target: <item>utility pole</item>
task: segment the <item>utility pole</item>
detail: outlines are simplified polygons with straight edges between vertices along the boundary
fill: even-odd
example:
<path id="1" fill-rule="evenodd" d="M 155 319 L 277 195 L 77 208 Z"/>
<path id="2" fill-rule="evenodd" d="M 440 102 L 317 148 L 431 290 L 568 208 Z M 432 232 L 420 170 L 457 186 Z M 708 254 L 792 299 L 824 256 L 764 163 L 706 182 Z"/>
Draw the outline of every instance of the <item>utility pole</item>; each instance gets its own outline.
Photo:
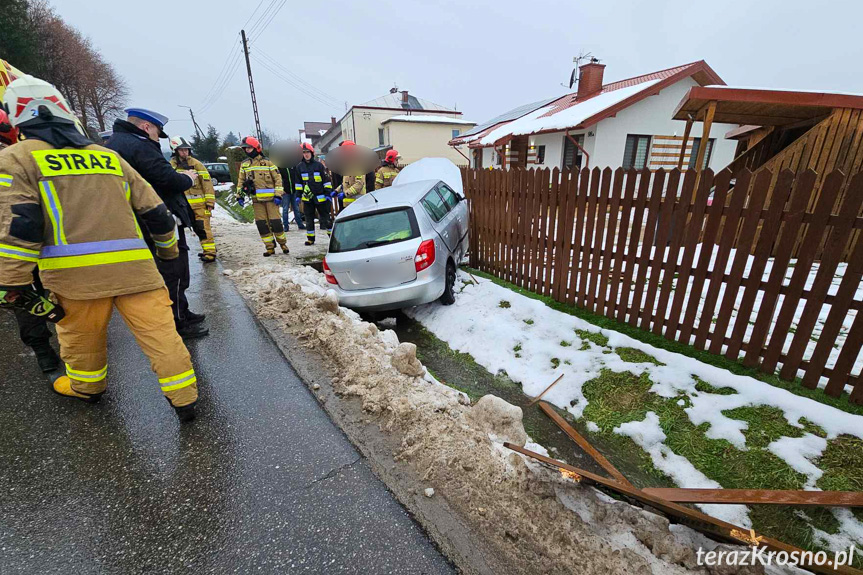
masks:
<path id="1" fill-rule="evenodd" d="M 197 123 L 195 119 L 193 111 L 191 107 L 182 105 L 178 105 L 179 107 L 183 107 L 188 109 L 196 132 L 199 138 L 203 139 L 205 135 Z"/>
<path id="2" fill-rule="evenodd" d="M 251 98 L 254 115 L 258 141 L 262 141 L 262 136 L 257 105 L 256 100 L 252 74 L 250 63 L 248 45 L 245 30 L 241 30 L 242 40 L 250 88 Z"/>

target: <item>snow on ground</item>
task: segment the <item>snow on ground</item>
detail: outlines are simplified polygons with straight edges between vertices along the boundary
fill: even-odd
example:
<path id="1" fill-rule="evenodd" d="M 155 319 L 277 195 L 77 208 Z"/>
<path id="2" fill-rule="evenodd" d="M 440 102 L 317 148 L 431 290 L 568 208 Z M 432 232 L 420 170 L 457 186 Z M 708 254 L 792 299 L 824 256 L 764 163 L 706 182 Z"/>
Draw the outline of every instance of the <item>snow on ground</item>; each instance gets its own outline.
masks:
<path id="1" fill-rule="evenodd" d="M 846 433 L 863 439 L 863 417 L 847 413 L 746 376 L 737 375 L 685 356 L 656 348 L 611 330 L 602 330 L 583 320 L 552 309 L 541 302 L 518 294 L 482 278 L 476 286 L 464 273 L 460 273 L 455 305 L 445 306 L 436 303 L 411 309 L 407 312 L 453 349 L 470 355 L 493 374 L 504 370 L 512 380 L 521 383 L 527 396 L 536 396 L 561 373 L 566 377 L 543 397 L 580 420 L 588 403 L 582 391 L 585 382 L 600 376 L 603 369 L 640 375 L 647 372 L 654 384 L 650 391 L 668 399 L 685 394 L 691 404 L 685 411 L 694 425 L 708 423 L 707 437 L 714 439 L 726 439 L 739 449 L 746 450 L 745 422 L 722 415 L 724 411 L 747 406 L 768 406 L 781 410 L 790 425 L 802 429 L 802 417 L 822 428 L 830 440 Z M 702 487 L 716 484 L 667 447 L 655 414 L 649 414 L 645 421 L 622 425 L 617 431 L 634 439 L 651 457 L 655 465 L 682 487 Z M 785 438 L 770 445 L 771 452 L 808 477 L 811 486 L 817 479 L 812 460 L 819 458 L 827 443 L 806 434 L 802 439 Z M 601 333 L 608 338 L 608 348 L 626 347 L 638 349 L 652 356 L 665 365 L 625 362 L 616 354 L 589 341 L 583 351 L 576 330 Z M 736 394 L 722 395 L 697 391 L 695 376 L 716 388 L 731 387 Z M 843 533 L 854 533 L 863 526 L 851 516 Z M 746 525 L 745 508 L 732 509 L 736 523 Z M 715 506 L 702 506 L 706 513 L 718 516 Z"/>

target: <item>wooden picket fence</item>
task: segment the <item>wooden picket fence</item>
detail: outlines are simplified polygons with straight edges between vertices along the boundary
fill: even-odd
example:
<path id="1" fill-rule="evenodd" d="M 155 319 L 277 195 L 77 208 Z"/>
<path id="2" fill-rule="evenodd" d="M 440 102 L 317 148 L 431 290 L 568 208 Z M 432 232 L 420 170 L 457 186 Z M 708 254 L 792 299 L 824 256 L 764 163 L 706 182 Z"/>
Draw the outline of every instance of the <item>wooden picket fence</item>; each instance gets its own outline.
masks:
<path id="1" fill-rule="evenodd" d="M 709 169 L 699 176 L 694 172 L 595 170 L 463 170 L 465 192 L 470 201 L 471 265 L 528 290 L 734 360 L 791 381 L 800 374 L 803 385 L 811 389 L 826 381 L 825 393 L 839 397 L 847 385 L 853 387 L 850 401 L 863 404 L 863 377 L 855 366 L 863 344 L 863 306 L 859 294 L 863 272 L 863 241 L 856 241 L 863 226 L 863 172 L 848 181 L 841 172 L 830 173 L 816 189 L 816 174 L 810 170 L 796 175 L 786 169 L 774 179 L 769 171 L 713 174 Z M 821 314 L 826 314 L 819 337 L 811 337 Z M 846 330 L 844 343 L 837 348 L 839 330 Z M 850 253 L 846 264 L 840 262 L 843 253 Z"/>

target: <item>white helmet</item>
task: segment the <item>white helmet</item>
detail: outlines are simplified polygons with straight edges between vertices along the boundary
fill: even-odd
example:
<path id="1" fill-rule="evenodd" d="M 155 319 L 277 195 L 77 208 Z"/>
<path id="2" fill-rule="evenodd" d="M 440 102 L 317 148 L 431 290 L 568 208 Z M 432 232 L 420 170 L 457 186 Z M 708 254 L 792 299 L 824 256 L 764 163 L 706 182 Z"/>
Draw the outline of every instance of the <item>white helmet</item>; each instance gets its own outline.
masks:
<path id="1" fill-rule="evenodd" d="M 29 75 L 23 75 L 9 84 L 4 95 L 4 104 L 7 110 L 11 124 L 16 127 L 47 122 L 67 123 L 78 126 L 79 122 L 66 100 L 54 86 L 44 81 Z"/>
<path id="2" fill-rule="evenodd" d="M 192 147 L 184 137 L 178 135 L 171 138 L 169 142 L 172 152 L 175 152 L 179 149 L 191 149 Z"/>

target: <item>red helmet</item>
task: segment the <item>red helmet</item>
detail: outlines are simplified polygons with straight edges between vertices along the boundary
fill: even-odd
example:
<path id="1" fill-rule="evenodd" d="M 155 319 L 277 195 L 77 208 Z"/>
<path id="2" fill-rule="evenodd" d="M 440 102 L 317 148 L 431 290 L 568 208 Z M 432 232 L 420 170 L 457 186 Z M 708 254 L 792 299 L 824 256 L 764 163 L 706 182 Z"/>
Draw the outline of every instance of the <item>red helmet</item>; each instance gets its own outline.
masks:
<path id="1" fill-rule="evenodd" d="M 339 142 L 339 146 L 354 146 L 356 145 L 354 141 L 350 140 L 346 140 L 340 143 Z"/>
<path id="2" fill-rule="evenodd" d="M 313 146 L 309 143 L 307 142 L 303 142 L 301 148 L 303 152 L 308 151 L 312 153 L 314 155 L 315 151 Z"/>
<path id="3" fill-rule="evenodd" d="M 0 109 L 0 142 L 9 145 L 15 144 L 18 140 L 18 129 L 12 126 L 8 116 L 4 110 Z"/>
<path id="4" fill-rule="evenodd" d="M 262 147 L 259 141 L 255 137 L 247 136 L 242 139 L 241 143 L 242 147 L 251 147 L 255 149 L 258 153 L 262 153 Z"/>
<path id="5" fill-rule="evenodd" d="M 386 152 L 385 158 L 385 162 L 392 163 L 394 166 L 399 157 L 399 153 L 396 150 L 392 149 Z"/>

